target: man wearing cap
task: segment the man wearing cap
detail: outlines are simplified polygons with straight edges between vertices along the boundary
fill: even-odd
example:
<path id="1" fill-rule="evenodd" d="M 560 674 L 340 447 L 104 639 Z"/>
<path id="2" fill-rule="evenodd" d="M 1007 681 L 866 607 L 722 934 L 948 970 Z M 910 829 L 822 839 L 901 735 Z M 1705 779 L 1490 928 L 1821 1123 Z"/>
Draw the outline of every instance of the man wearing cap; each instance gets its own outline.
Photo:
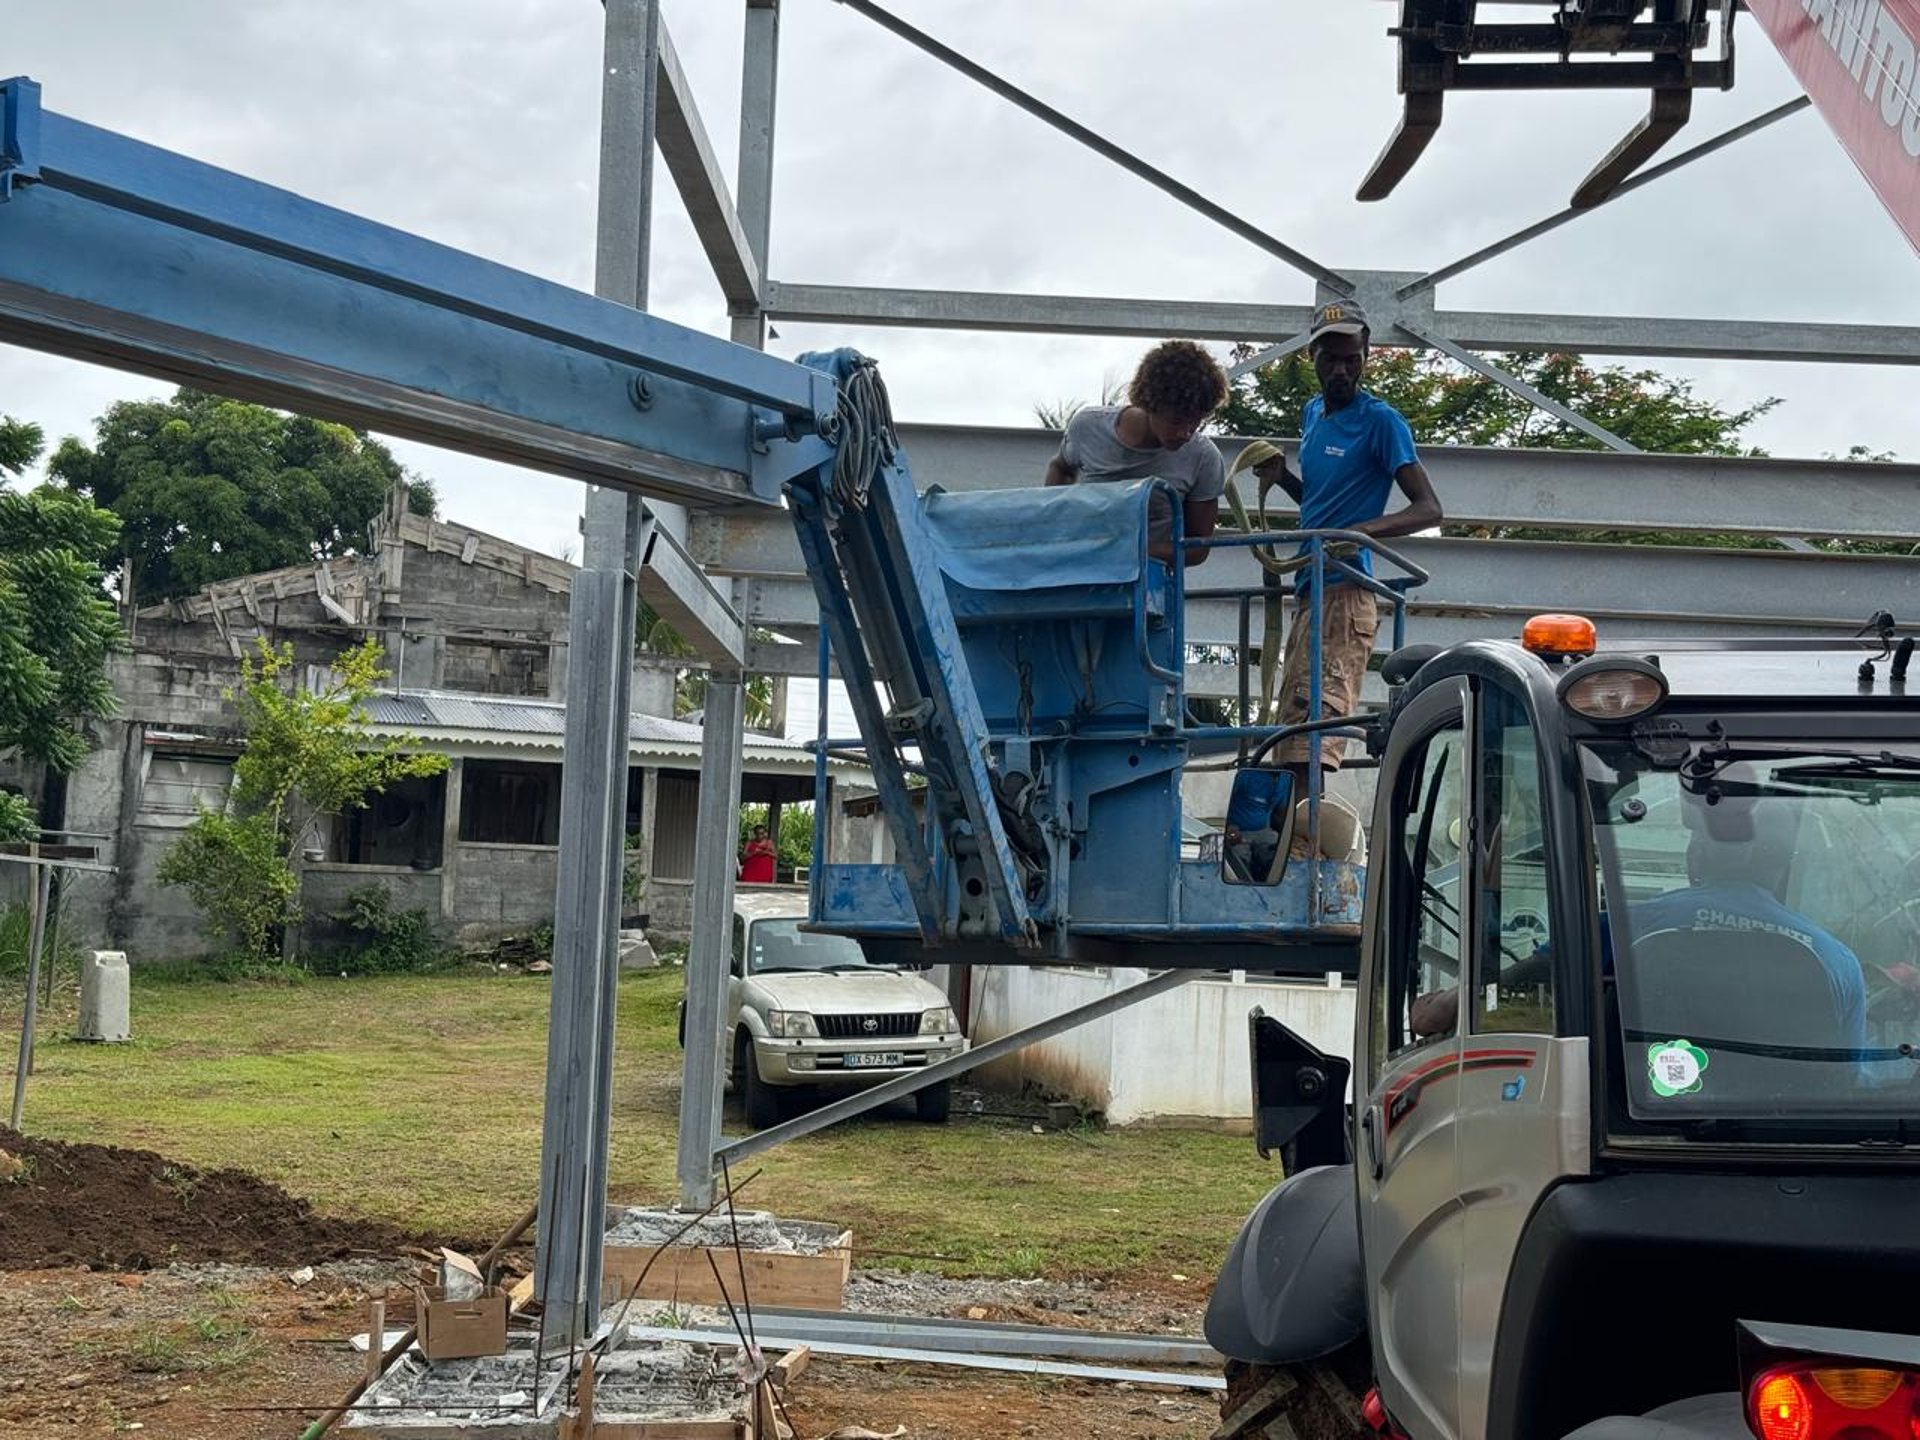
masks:
<path id="1" fill-rule="evenodd" d="M 1046 486 L 1153 479 L 1163 482 L 1182 506 L 1182 535 L 1191 541 L 1213 534 L 1225 482 L 1224 463 L 1218 447 L 1198 434 L 1228 397 L 1228 382 L 1220 365 L 1206 350 L 1190 341 L 1171 340 L 1154 347 L 1142 359 L 1129 386 L 1125 407 L 1083 407 L 1069 419 L 1045 479 Z M 1168 563 L 1173 559 L 1171 508 L 1163 497 L 1155 495 L 1150 511 L 1149 554 Z M 1188 545 L 1184 562 L 1190 566 L 1205 562 L 1209 549 Z"/>
<path id="2" fill-rule="evenodd" d="M 1406 420 L 1389 405 L 1359 387 L 1368 356 L 1369 330 L 1366 314 L 1349 299 L 1319 306 L 1310 332 L 1309 353 L 1323 392 L 1304 408 L 1297 475 L 1279 453 L 1252 467 L 1261 478 L 1277 484 L 1299 504 L 1302 529 L 1353 531 L 1383 540 L 1431 529 L 1442 521 L 1442 511 Z M 1321 686 L 1323 718 L 1354 713 L 1377 631 L 1378 617 L 1374 593 L 1329 568 L 1322 605 Z M 1297 572 L 1295 616 L 1286 642 L 1278 698 L 1278 724 L 1299 724 L 1309 719 L 1310 602 L 1311 572 Z M 1277 758 L 1295 773 L 1295 795 L 1305 799 L 1309 736 L 1292 736 L 1278 747 Z M 1337 770 L 1345 754 L 1344 738 L 1320 739 L 1323 767 Z M 1372 574 L 1371 555 L 1363 550 L 1345 561 L 1363 574 Z M 1408 502 L 1392 514 L 1385 509 L 1396 484 Z M 1301 834 L 1293 848 L 1304 855 L 1307 841 Z"/>

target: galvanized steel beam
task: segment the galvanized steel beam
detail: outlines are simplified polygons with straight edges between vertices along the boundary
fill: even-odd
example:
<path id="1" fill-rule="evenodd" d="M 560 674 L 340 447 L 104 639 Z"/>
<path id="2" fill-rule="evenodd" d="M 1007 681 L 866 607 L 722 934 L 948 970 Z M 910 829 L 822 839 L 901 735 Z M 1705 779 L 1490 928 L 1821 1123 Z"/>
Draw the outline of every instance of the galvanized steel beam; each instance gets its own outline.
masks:
<path id="1" fill-rule="evenodd" d="M 1431 446 L 1422 455 L 1451 524 L 1467 526 L 1784 535 L 1806 533 L 1849 540 L 1920 540 L 1920 465 L 1810 460 Z M 917 483 L 953 491 L 1038 485 L 1059 442 L 1058 433 L 1037 429 L 906 424 L 899 429 Z M 779 510 L 714 509 L 694 517 L 688 539 L 692 557 L 715 574 L 776 576 L 804 574 L 790 517 Z M 1197 589 L 1215 583 L 1212 560 L 1189 579 Z M 1230 460 L 1246 441 L 1230 437 L 1217 442 Z M 1271 516 L 1290 522 L 1296 510 L 1283 498 Z"/>
<path id="2" fill-rule="evenodd" d="M 771 318 L 822 323 L 1099 335 L 1150 336 L 1178 335 L 1222 340 L 1281 341 L 1304 331 L 1312 311 L 1307 307 L 1244 305 L 1224 302 L 1076 297 L 772 282 L 766 287 Z M 1498 351 L 1543 350 L 1642 356 L 1911 365 L 1920 363 L 1920 327 L 1779 321 L 1742 321 L 1681 317 L 1605 316 L 1439 311 L 1430 316 L 1434 328 L 1467 348 Z M 1394 314 L 1373 315 L 1376 342 L 1387 343 Z"/>
<path id="3" fill-rule="evenodd" d="M 1437 607 L 1467 614 L 1489 609 L 1544 611 L 1574 609 L 1608 616 L 1682 620 L 1697 614 L 1746 617 L 1759 626 L 1857 628 L 1878 609 L 1909 616 L 1920 614 L 1920 560 L 1903 557 L 1574 543 L 1417 538 L 1394 542 L 1412 561 L 1430 570 L 1433 579 L 1413 595 L 1414 608 Z M 749 580 L 744 619 L 775 631 L 814 624 L 811 584 L 797 577 Z M 1192 589 L 1258 586 L 1261 572 L 1243 548 L 1221 552 L 1188 579 Z M 1237 630 L 1237 605 L 1222 600 L 1216 609 L 1190 603 L 1187 630 L 1189 643 L 1228 643 Z"/>
<path id="4" fill-rule="evenodd" d="M 773 1331 L 805 1342 L 816 1337 L 935 1350 L 966 1349 L 1004 1355 L 1048 1356 L 1083 1361 L 1121 1362 L 1136 1365 L 1218 1365 L 1222 1358 L 1203 1338 L 1171 1334 L 1150 1334 L 928 1317 L 755 1306 L 756 1321 Z M 719 1321 L 694 1326 L 703 1331 L 730 1331 Z"/>
<path id="5" fill-rule="evenodd" d="M 758 305 L 761 280 L 760 266 L 713 150 L 689 82 L 667 31 L 662 27 L 659 50 L 657 142 L 730 309 L 752 309 Z"/>
<path id="6" fill-rule="evenodd" d="M 739 667 L 745 659 L 747 633 L 729 598 L 691 558 L 679 540 L 663 527 L 655 527 L 649 537 L 644 564 L 639 573 L 640 595 L 710 665 Z"/>
<path id="7" fill-rule="evenodd" d="M 834 325 L 855 324 L 960 330 L 1109 335 L 1161 338 L 1170 335 L 1225 341 L 1281 339 L 1303 332 L 1311 321 L 1313 307 L 1222 302 L 1045 295 L 767 282 L 765 304 L 771 319 Z"/>

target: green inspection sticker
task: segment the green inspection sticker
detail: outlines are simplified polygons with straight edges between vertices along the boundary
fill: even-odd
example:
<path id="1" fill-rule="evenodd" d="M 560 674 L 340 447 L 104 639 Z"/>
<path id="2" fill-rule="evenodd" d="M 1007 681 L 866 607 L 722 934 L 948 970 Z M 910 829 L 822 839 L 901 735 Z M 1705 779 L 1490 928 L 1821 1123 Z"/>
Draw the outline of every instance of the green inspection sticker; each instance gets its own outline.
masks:
<path id="1" fill-rule="evenodd" d="M 1703 1088 L 1703 1075 L 1709 1064 L 1708 1054 L 1684 1038 L 1650 1045 L 1647 1052 L 1649 1073 L 1653 1090 L 1659 1097 L 1666 1098 L 1698 1092 Z"/>

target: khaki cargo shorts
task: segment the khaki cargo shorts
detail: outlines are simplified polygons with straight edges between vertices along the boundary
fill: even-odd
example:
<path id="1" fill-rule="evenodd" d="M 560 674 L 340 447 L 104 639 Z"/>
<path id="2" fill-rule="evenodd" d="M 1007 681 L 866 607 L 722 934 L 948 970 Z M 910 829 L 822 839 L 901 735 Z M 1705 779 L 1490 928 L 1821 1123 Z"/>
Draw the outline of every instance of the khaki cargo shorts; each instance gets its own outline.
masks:
<path id="1" fill-rule="evenodd" d="M 1379 625 L 1376 596 L 1357 584 L 1338 584 L 1328 587 L 1323 607 L 1321 716 L 1331 717 L 1355 712 Z M 1311 656 L 1311 607 L 1305 598 L 1297 602 L 1286 640 L 1277 698 L 1279 725 L 1304 724 L 1309 718 L 1309 667 Z M 1276 748 L 1275 759 L 1282 764 L 1306 764 L 1310 735 L 1289 737 Z M 1330 770 L 1340 768 L 1348 741 L 1342 736 L 1321 738 L 1322 765 Z"/>

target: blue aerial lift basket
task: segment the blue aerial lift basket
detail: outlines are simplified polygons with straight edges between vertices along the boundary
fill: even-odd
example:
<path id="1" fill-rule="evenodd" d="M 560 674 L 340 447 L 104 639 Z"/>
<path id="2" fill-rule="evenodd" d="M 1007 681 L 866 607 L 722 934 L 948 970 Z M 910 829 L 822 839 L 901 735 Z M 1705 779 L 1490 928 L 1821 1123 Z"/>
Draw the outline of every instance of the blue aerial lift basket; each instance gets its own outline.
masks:
<path id="1" fill-rule="evenodd" d="M 821 610 L 821 679 L 836 662 L 860 729 L 859 739 L 818 735 L 815 856 L 810 875 L 811 926 L 855 938 L 880 958 L 909 962 L 1113 964 L 1184 968 L 1351 972 L 1361 916 L 1363 869 L 1319 856 L 1317 798 L 1302 807 L 1310 857 L 1254 867 L 1184 853 L 1183 771 L 1203 756 L 1250 760 L 1236 777 L 1233 819 L 1246 826 L 1249 808 L 1284 817 L 1292 808 L 1284 772 L 1259 766 L 1257 757 L 1288 732 L 1277 727 L 1199 726 L 1189 720 L 1184 690 L 1184 569 L 1176 503 L 1174 561 L 1149 556 L 1149 523 L 1157 482 L 916 495 L 872 363 L 843 351 L 801 358 L 841 384 L 840 441 L 835 461 L 790 483 L 787 496 Z M 855 752 L 871 767 L 898 858 L 894 864 L 851 864 L 825 854 L 828 751 Z M 1334 543 L 1372 544 L 1346 532 L 1217 535 L 1206 546 L 1301 543 L 1303 575 L 1342 573 L 1390 601 L 1398 644 L 1406 590 L 1425 574 L 1374 546 L 1407 573 L 1381 581 L 1348 564 Z M 1308 729 L 1339 722 L 1321 719 L 1316 682 Z"/>

